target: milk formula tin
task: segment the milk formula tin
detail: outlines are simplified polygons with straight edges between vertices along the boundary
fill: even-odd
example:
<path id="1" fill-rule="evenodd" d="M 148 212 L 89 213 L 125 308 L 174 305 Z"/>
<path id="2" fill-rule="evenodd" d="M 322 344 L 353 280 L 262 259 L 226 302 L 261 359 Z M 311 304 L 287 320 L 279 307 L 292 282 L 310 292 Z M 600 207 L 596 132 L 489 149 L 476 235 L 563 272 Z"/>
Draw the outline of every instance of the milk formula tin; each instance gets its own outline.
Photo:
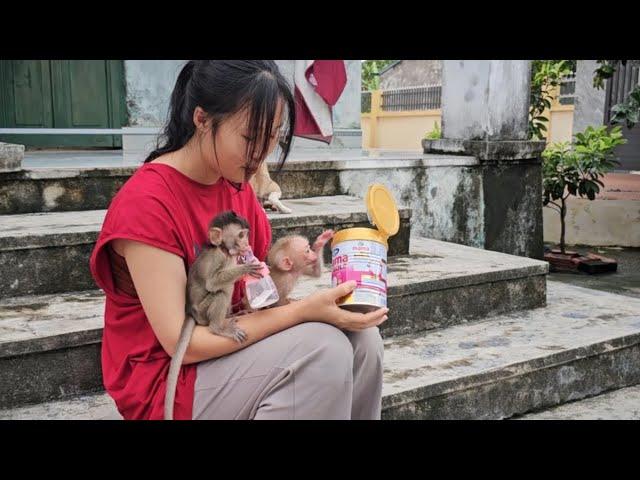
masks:
<path id="1" fill-rule="evenodd" d="M 332 287 L 354 279 L 357 283 L 357 287 L 351 294 L 339 300 L 338 305 L 346 309 L 365 313 L 387 306 L 387 247 L 386 242 L 376 230 L 365 228 L 353 228 L 340 231 L 335 235 L 332 244 Z"/>
<path id="2" fill-rule="evenodd" d="M 352 293 L 338 300 L 338 306 L 353 311 L 366 313 L 387 306 L 387 265 L 388 237 L 397 233 L 399 229 L 399 214 L 392 195 L 382 184 L 372 184 L 365 197 L 370 221 L 378 228 L 352 228 L 339 231 L 334 235 L 331 246 L 332 250 L 332 287 L 351 280 L 356 280 L 357 286 Z"/>

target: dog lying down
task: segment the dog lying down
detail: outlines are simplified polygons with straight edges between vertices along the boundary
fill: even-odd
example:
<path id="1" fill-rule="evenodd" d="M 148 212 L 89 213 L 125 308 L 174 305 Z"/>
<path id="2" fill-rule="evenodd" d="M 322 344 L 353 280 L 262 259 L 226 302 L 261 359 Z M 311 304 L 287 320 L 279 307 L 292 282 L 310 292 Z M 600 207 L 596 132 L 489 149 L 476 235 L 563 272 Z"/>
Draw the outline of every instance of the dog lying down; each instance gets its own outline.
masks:
<path id="1" fill-rule="evenodd" d="M 292 212 L 292 210 L 284 205 L 280 200 L 282 193 L 280 186 L 271 178 L 268 169 L 267 162 L 263 161 L 254 176 L 250 179 L 250 183 L 255 192 L 257 197 L 265 209 L 269 208 L 280 213 L 284 213 L 287 214 Z"/>

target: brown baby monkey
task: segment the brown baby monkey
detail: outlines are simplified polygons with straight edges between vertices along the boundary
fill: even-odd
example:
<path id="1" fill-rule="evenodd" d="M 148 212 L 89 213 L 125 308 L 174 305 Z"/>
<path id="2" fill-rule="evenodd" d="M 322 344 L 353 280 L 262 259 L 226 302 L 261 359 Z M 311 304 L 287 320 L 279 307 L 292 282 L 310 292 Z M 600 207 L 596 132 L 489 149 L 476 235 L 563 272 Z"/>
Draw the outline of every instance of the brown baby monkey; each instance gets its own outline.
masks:
<path id="1" fill-rule="evenodd" d="M 173 419 L 174 402 L 178 376 L 186 351 L 196 324 L 207 325 L 211 333 L 227 337 L 241 343 L 246 339 L 246 333 L 237 326 L 235 317 L 226 317 L 230 312 L 234 283 L 246 274 L 260 278 L 260 264 L 237 264 L 237 256 L 246 253 L 249 248 L 249 226 L 247 221 L 232 211 L 219 213 L 211 222 L 208 233 L 210 243 L 204 247 L 189 270 L 187 280 L 186 316 L 174 354 L 172 358 L 167 380 L 164 415 L 167 420 Z"/>
<path id="2" fill-rule="evenodd" d="M 281 238 L 274 243 L 269 252 L 267 258 L 271 276 L 276 286 L 280 299 L 274 306 L 284 305 L 290 303 L 288 296 L 295 286 L 301 275 L 320 277 L 322 272 L 323 262 L 322 248 L 334 235 L 334 230 L 327 230 L 318 236 L 312 246 L 307 238 L 297 235 L 292 235 Z"/>

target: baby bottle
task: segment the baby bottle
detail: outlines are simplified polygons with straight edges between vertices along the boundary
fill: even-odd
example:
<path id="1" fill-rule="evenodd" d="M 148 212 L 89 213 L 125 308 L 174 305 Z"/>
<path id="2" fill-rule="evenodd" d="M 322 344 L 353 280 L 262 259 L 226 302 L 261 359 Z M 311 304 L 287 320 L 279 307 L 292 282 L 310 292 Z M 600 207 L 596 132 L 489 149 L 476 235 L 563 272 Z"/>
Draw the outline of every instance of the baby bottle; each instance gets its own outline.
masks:
<path id="1" fill-rule="evenodd" d="M 244 263 L 256 263 L 261 264 L 263 268 L 259 271 L 262 275 L 262 278 L 256 278 L 250 275 L 245 275 L 243 278 L 245 284 L 247 300 L 251 308 L 255 310 L 266 307 L 275 303 L 280 299 L 275 284 L 272 279 L 266 263 L 259 261 L 253 254 L 250 248 L 244 256 Z"/>

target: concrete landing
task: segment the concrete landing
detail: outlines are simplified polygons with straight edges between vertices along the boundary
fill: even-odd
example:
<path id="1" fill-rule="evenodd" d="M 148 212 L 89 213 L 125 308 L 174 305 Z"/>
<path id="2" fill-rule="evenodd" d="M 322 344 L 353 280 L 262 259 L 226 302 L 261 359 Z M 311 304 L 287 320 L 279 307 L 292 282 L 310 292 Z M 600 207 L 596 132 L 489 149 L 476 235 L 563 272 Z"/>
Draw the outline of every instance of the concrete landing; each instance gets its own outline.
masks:
<path id="1" fill-rule="evenodd" d="M 499 316 L 478 323 L 455 326 L 421 335 L 412 335 L 388 340 L 385 367 L 384 405 L 388 418 L 465 419 L 497 419 L 578 399 L 612 389 L 640 383 L 640 300 L 548 281 L 547 307 Z"/>
<path id="2" fill-rule="evenodd" d="M 555 406 L 640 382 L 640 300 L 557 283 L 550 282 L 548 307 L 521 313 L 496 316 L 477 323 L 456 326 L 424 333 L 385 339 L 385 362 L 383 396 L 383 419 L 499 419 Z M 117 418 L 118 414 L 107 396 L 103 394 L 76 398 L 71 400 L 0 411 L 0 419 L 52 418 L 59 419 L 88 419 Z M 616 395 L 616 401 L 623 401 L 630 415 L 635 415 L 632 404 L 640 393 L 637 388 L 621 390 L 582 402 L 568 404 L 562 409 L 593 409 L 588 405 L 602 405 L 608 395 Z M 562 410 L 558 409 L 543 414 L 562 415 Z"/>

